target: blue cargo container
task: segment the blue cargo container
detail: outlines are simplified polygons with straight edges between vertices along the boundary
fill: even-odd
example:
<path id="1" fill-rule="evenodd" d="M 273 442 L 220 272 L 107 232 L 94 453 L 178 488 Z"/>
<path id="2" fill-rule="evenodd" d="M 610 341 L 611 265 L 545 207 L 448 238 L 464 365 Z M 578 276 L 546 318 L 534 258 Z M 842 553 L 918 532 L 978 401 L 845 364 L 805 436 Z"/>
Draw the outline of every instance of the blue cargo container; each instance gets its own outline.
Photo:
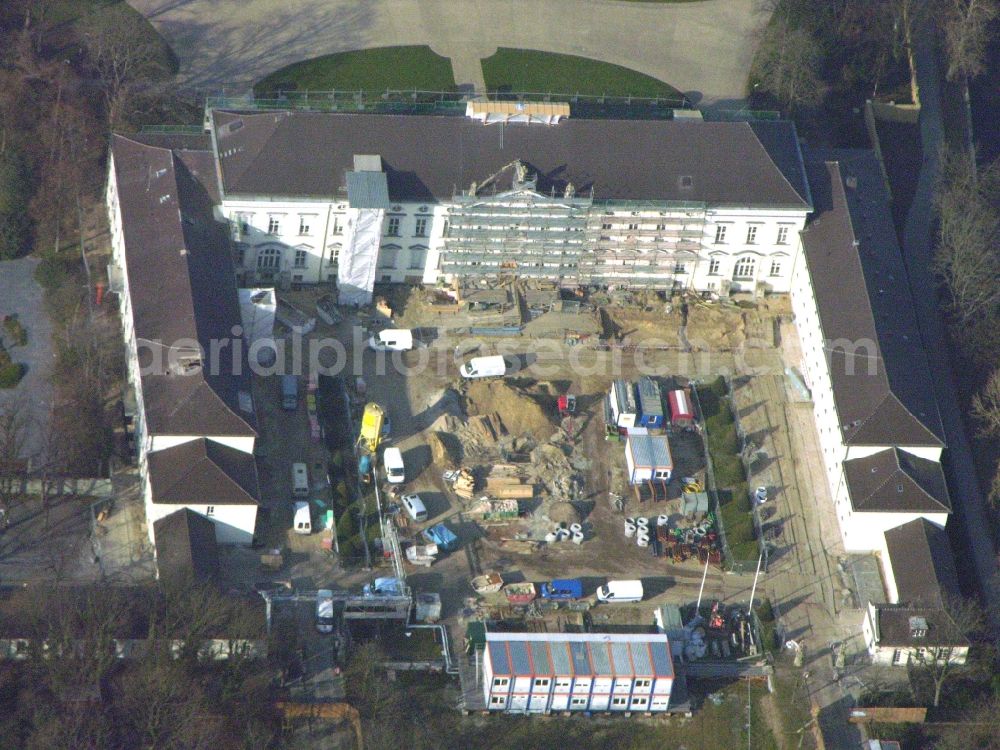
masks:
<path id="1" fill-rule="evenodd" d="M 581 581 L 577 579 L 556 579 L 548 583 L 542 583 L 540 594 L 542 598 L 552 600 L 571 600 L 583 598 L 583 586 Z"/>
<path id="2" fill-rule="evenodd" d="M 637 389 L 640 415 L 638 421 L 638 425 L 649 428 L 662 428 L 664 424 L 664 412 L 661 394 L 658 384 L 651 377 L 645 376 L 638 380 Z"/>

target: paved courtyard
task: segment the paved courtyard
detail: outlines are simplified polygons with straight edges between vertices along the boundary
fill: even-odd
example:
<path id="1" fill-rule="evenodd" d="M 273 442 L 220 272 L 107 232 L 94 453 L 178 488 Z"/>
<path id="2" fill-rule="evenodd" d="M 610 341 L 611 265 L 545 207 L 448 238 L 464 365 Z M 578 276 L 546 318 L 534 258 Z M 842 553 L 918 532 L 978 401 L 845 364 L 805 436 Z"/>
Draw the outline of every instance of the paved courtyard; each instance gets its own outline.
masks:
<path id="1" fill-rule="evenodd" d="M 748 67 L 754 50 L 755 30 L 763 21 L 757 0 L 705 0 L 687 3 L 649 3 L 612 0 L 437 0 L 293 0 L 289 2 L 229 0 L 130 0 L 130 4 L 146 16 L 169 42 L 180 59 L 180 81 L 213 93 L 224 87 L 237 94 L 248 90 L 250 83 L 290 63 L 320 55 L 379 46 L 428 45 L 439 54 L 451 58 L 458 85 L 483 86 L 478 62 L 502 46 L 578 55 L 632 68 L 675 86 L 696 103 L 725 108 L 743 101 Z"/>

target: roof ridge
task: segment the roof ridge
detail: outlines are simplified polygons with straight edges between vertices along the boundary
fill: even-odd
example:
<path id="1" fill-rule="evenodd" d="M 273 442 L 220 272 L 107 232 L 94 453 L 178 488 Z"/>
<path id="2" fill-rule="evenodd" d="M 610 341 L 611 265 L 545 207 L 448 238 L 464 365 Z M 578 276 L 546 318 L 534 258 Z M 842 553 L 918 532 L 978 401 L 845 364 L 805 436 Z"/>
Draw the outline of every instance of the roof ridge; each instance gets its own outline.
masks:
<path id="1" fill-rule="evenodd" d="M 759 146 L 764 152 L 767 158 L 781 178 L 794 194 L 799 196 L 802 201 L 812 207 L 812 203 L 808 180 L 804 173 L 804 161 L 801 157 L 797 135 L 794 127 L 794 123 L 792 123 L 795 144 L 800 156 L 799 160 L 803 170 L 803 183 L 807 196 L 801 195 L 799 190 L 793 185 L 783 171 L 778 165 L 760 139 L 751 122 L 747 121 L 743 123 L 748 128 L 754 139 Z M 780 120 L 777 122 L 784 122 Z"/>
<path id="2" fill-rule="evenodd" d="M 206 453 L 205 458 L 223 474 L 227 481 L 238 489 L 242 493 L 254 501 L 254 504 L 259 504 L 259 499 L 252 496 L 246 489 L 230 476 L 229 472 L 221 465 L 214 460 L 208 453 L 208 443 L 211 443 L 222 448 L 241 453 L 243 452 L 207 437 L 204 438 L 206 446 Z M 256 464 L 254 461 L 254 475 L 256 479 Z M 252 458 L 252 454 L 245 454 Z"/>
<path id="3" fill-rule="evenodd" d="M 166 487 L 162 489 L 161 495 L 168 495 L 180 484 L 189 477 L 194 468 L 200 461 L 193 464 L 188 464 L 184 471 L 178 474 L 175 480 Z M 168 451 L 175 448 L 181 448 L 189 443 L 196 443 L 207 439 L 203 437 L 199 437 L 192 441 L 188 441 L 156 451 L 155 453 L 160 453 L 164 451 Z"/>

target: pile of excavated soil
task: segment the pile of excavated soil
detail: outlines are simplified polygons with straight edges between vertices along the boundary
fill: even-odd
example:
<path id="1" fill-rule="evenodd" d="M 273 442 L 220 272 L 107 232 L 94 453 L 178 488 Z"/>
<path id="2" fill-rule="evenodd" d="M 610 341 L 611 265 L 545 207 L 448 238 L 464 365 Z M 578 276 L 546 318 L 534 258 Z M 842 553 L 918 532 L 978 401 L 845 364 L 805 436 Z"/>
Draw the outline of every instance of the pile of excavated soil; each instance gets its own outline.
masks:
<path id="1" fill-rule="evenodd" d="M 463 448 L 459 439 L 452 432 L 434 431 L 427 434 L 427 442 L 431 450 L 433 464 L 448 469 L 454 469 L 459 467 L 463 458 Z"/>
<path id="2" fill-rule="evenodd" d="M 618 307 L 609 307 L 605 309 L 608 324 L 606 334 L 620 337 L 623 343 L 632 344 L 654 343 L 667 346 L 679 346 L 678 330 L 681 324 L 681 315 L 677 312 L 666 313 L 664 309 L 652 310 Z"/>
<path id="3" fill-rule="evenodd" d="M 466 396 L 466 411 L 471 416 L 495 413 L 500 419 L 508 434 L 515 436 L 530 435 L 540 441 L 546 441 L 557 429 L 552 417 L 546 411 L 532 396 L 512 386 L 502 379 L 493 381 L 477 381 L 470 384 Z"/>
<path id="4" fill-rule="evenodd" d="M 734 348 L 740 346 L 745 340 L 743 312 L 740 308 L 711 305 L 696 304 L 689 307 L 686 331 L 687 338 L 694 349 L 717 348 Z"/>

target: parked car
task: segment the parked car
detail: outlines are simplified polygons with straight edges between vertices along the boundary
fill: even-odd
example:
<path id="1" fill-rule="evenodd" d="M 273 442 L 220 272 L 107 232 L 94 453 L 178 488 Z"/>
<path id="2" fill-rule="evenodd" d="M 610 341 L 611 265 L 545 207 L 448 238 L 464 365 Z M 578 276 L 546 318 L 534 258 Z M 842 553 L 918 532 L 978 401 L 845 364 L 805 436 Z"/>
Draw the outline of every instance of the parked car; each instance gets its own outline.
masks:
<path id="1" fill-rule="evenodd" d="M 316 614 L 316 628 L 318 632 L 326 634 L 332 633 L 334 629 L 333 598 L 333 594 L 332 590 L 324 589 L 317 591 Z"/>
<path id="2" fill-rule="evenodd" d="M 555 579 L 550 582 L 542 584 L 540 592 L 542 598 L 552 600 L 573 600 L 583 598 L 583 586 L 581 581 L 577 579 Z"/>
<path id="3" fill-rule="evenodd" d="M 428 517 L 428 513 L 425 505 L 418 494 L 408 494 L 401 497 L 400 503 L 412 520 L 419 522 L 425 521 Z"/>
<path id="4" fill-rule="evenodd" d="M 369 348 L 378 351 L 407 351 L 413 349 L 414 345 L 412 331 L 408 329 L 385 329 L 370 337 L 368 344 Z"/>
<path id="5" fill-rule="evenodd" d="M 387 481 L 394 484 L 405 482 L 405 467 L 401 450 L 397 447 L 385 448 L 383 455 L 383 465 L 385 469 Z"/>
<path id="6" fill-rule="evenodd" d="M 504 376 L 507 372 L 507 366 L 506 361 L 502 355 L 491 355 L 493 356 L 476 357 L 464 364 L 460 369 L 460 373 L 463 378 L 470 379 L 493 378 Z"/>
<path id="7" fill-rule="evenodd" d="M 456 534 L 449 529 L 445 524 L 440 523 L 426 529 L 422 533 L 423 537 L 429 542 L 436 545 L 441 549 L 447 551 L 453 550 L 458 546 L 459 540 Z"/>
<path id="8" fill-rule="evenodd" d="M 768 499 L 768 491 L 766 486 L 758 486 L 754 492 L 754 504 L 759 505 L 765 503 Z"/>
<path id="9" fill-rule="evenodd" d="M 638 602 L 642 600 L 644 594 L 641 580 L 613 580 L 598 588 L 597 593 L 597 598 L 599 601 L 612 603 L 617 602 Z"/>

